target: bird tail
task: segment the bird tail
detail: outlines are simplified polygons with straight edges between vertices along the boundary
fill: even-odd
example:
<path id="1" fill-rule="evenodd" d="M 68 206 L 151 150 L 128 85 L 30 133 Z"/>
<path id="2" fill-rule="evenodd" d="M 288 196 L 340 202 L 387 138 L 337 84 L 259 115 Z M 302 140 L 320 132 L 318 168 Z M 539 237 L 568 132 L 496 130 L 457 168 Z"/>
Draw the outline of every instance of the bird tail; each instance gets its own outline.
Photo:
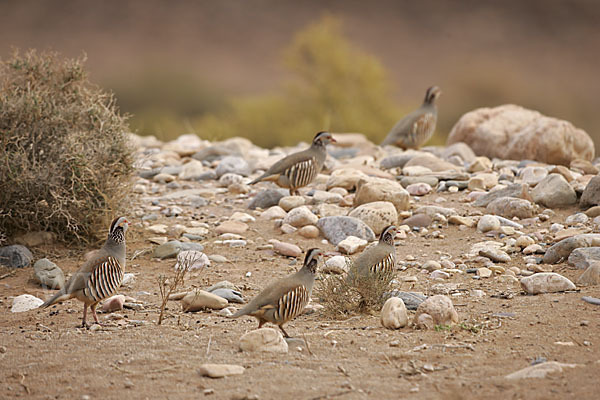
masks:
<path id="1" fill-rule="evenodd" d="M 246 306 L 240 309 L 236 312 L 230 316 L 228 317 L 231 318 L 236 318 L 244 315 L 248 315 L 248 306 Z"/>
<path id="2" fill-rule="evenodd" d="M 262 181 L 265 176 L 264 174 L 260 176 L 254 180 L 249 183 L 249 185 L 252 185 L 261 181 Z"/>
<path id="3" fill-rule="evenodd" d="M 42 308 L 46 308 L 56 303 L 64 301 L 70 299 L 72 296 L 63 292 L 63 289 L 46 301 L 39 307 Z"/>

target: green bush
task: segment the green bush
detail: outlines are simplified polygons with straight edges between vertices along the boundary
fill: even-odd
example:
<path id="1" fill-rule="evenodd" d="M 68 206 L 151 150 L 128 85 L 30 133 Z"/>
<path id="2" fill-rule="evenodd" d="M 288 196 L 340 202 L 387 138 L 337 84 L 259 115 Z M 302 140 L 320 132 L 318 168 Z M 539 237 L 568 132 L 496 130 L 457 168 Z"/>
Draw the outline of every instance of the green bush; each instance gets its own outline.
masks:
<path id="1" fill-rule="evenodd" d="M 119 114 L 112 95 L 89 83 L 83 67 L 84 59 L 62 59 L 55 53 L 38 53 L 32 50 L 22 55 L 17 52 L 8 60 L 0 62 L 0 228 L 10 236 L 21 232 L 41 230 L 55 232 L 61 240 L 93 240 L 106 231 L 107 222 L 118 213 L 126 212 L 127 203 L 123 201 L 130 192 L 132 167 L 132 151 L 129 146 L 127 119 Z"/>
<path id="2" fill-rule="evenodd" d="M 284 51 L 283 61 L 292 78 L 275 93 L 271 94 L 233 99 L 225 112 L 204 117 L 196 124 L 197 132 L 202 136 L 210 139 L 243 136 L 264 147 L 295 144 L 299 141 L 309 141 L 317 130 L 328 130 L 335 132 L 363 132 L 375 142 L 380 141 L 402 114 L 391 99 L 389 91 L 390 85 L 382 65 L 374 58 L 352 47 L 340 32 L 340 24 L 333 18 L 323 18 L 321 21 L 298 33 L 289 47 Z"/>

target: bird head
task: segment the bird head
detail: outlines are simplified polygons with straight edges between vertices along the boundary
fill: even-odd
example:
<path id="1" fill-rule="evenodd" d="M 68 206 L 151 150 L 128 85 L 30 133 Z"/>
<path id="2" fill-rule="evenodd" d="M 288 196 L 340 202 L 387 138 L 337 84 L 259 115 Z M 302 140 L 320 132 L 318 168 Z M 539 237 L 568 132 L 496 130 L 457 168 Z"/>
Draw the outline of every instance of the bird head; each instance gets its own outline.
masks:
<path id="1" fill-rule="evenodd" d="M 330 143 L 336 143 L 336 141 L 329 132 L 323 131 L 316 133 L 312 143 L 314 145 L 326 145 Z"/>
<path id="2" fill-rule="evenodd" d="M 433 86 L 427 89 L 424 102 L 428 104 L 434 104 L 436 100 L 441 94 L 442 93 L 441 89 L 437 86 Z"/>
<path id="3" fill-rule="evenodd" d="M 396 226 L 392 225 L 388 225 L 382 232 L 380 238 L 380 242 L 383 242 L 389 244 L 394 244 L 394 240 L 396 236 L 397 230 Z"/>
<path id="4" fill-rule="evenodd" d="M 306 252 L 306 255 L 304 261 L 304 267 L 310 270 L 313 274 L 316 273 L 319 262 L 322 261 L 323 253 L 320 249 L 316 248 L 312 248 Z"/>
<path id="5" fill-rule="evenodd" d="M 129 224 L 128 220 L 124 217 L 116 217 L 112 222 L 110 227 L 108 236 L 118 242 L 124 240 L 124 234 L 128 228 Z"/>

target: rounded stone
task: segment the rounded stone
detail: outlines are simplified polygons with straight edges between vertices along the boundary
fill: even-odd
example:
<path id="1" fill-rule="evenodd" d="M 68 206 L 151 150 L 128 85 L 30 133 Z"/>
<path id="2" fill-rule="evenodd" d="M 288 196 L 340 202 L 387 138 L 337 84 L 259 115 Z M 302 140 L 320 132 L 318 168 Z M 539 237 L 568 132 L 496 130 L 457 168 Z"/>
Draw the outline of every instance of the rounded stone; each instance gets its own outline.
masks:
<path id="1" fill-rule="evenodd" d="M 398 215 L 395 207 L 391 202 L 383 201 L 378 201 L 360 205 L 352 211 L 350 212 L 349 216 L 359 219 L 366 223 L 373 231 L 378 236 L 387 226 L 397 223 Z"/>

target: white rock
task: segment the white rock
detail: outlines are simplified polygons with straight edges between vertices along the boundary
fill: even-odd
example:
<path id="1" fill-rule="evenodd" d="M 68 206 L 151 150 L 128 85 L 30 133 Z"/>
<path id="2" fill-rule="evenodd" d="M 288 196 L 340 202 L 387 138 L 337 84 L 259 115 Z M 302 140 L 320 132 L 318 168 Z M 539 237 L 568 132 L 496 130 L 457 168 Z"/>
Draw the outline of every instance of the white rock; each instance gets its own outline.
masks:
<path id="1" fill-rule="evenodd" d="M 131 273 L 124 273 L 123 279 L 121 283 L 121 286 L 128 286 L 132 285 L 135 281 L 135 274 Z"/>
<path id="2" fill-rule="evenodd" d="M 326 260 L 322 269 L 322 273 L 337 274 L 342 274 L 348 272 L 348 267 L 347 258 L 343 256 L 334 256 Z"/>
<path id="3" fill-rule="evenodd" d="M 484 267 L 482 267 L 477 269 L 477 275 L 481 277 L 482 278 L 487 278 L 491 277 L 492 273 L 492 270 L 488 268 Z"/>
<path id="4" fill-rule="evenodd" d="M 392 203 L 398 212 L 404 211 L 410 209 L 410 194 L 404 189 L 400 183 L 388 179 L 378 178 L 373 178 L 369 177 L 358 181 L 357 188 L 354 199 L 354 206 L 358 206 L 366 203 L 370 203 L 378 201 L 387 201 Z"/>
<path id="5" fill-rule="evenodd" d="M 202 376 L 206 376 L 212 378 L 220 378 L 233 375 L 240 375 L 244 373 L 245 368 L 239 365 L 217 364 L 201 364 L 198 373 Z"/>
<path id="6" fill-rule="evenodd" d="M 243 335 L 240 339 L 239 348 L 243 351 L 256 351 L 263 352 L 284 353 L 288 353 L 288 345 L 279 330 L 276 330 L 272 328 L 261 328 L 249 332 Z"/>
<path id="7" fill-rule="evenodd" d="M 282 222 L 287 223 L 295 227 L 302 227 L 306 225 L 313 225 L 317 223 L 318 219 L 316 215 L 312 213 L 308 207 L 304 206 L 300 206 L 291 210 L 286 216 Z"/>
<path id="8" fill-rule="evenodd" d="M 397 297 L 390 297 L 385 303 L 382 309 L 381 314 L 381 322 L 384 327 L 390 329 L 398 329 L 403 327 L 408 324 L 408 319 L 407 310 L 403 300 Z"/>
<path id="9" fill-rule="evenodd" d="M 515 245 L 521 248 L 526 248 L 526 247 L 535 243 L 535 241 L 532 237 L 524 235 L 523 235 L 518 238 L 517 239 Z"/>
<path id="10" fill-rule="evenodd" d="M 12 303 L 11 312 L 15 313 L 18 312 L 23 312 L 35 309 L 40 307 L 44 302 L 44 301 L 34 296 L 28 294 L 24 294 L 14 298 Z"/>
<path id="11" fill-rule="evenodd" d="M 432 187 L 428 183 L 424 183 L 422 182 L 420 183 L 414 183 L 407 186 L 406 189 L 410 195 L 417 196 L 422 196 L 427 194 L 431 192 L 432 191 Z"/>
<path id="12" fill-rule="evenodd" d="M 167 225 L 161 224 L 156 224 L 148 227 L 145 229 L 151 233 L 156 234 L 166 234 L 167 232 Z"/>
<path id="13" fill-rule="evenodd" d="M 479 220 L 477 226 L 477 228 L 480 232 L 485 233 L 491 231 L 500 229 L 501 224 L 499 220 L 496 216 L 490 215 L 483 215 Z"/>
<path id="14" fill-rule="evenodd" d="M 105 300 L 102 305 L 102 311 L 106 313 L 122 310 L 125 302 L 125 296 L 123 295 L 115 295 Z"/>
<path id="15" fill-rule="evenodd" d="M 548 175 L 548 171 L 546 168 L 540 167 L 529 166 L 520 171 L 520 176 L 523 182 L 531 186 L 535 186 L 537 184 Z"/>
<path id="16" fill-rule="evenodd" d="M 269 242 L 273 244 L 273 248 L 276 252 L 285 256 L 292 257 L 298 257 L 302 255 L 302 250 L 296 245 L 289 243 L 281 242 L 272 238 Z"/>
<path id="17" fill-rule="evenodd" d="M 307 225 L 305 226 L 304 226 L 298 230 L 298 234 L 306 238 L 316 238 L 319 236 L 320 232 L 318 228 L 316 226 L 312 225 Z"/>
<path id="18" fill-rule="evenodd" d="M 256 220 L 255 217 L 243 212 L 235 212 L 230 218 L 230 220 L 244 222 L 244 223 L 253 222 Z"/>
<path id="19" fill-rule="evenodd" d="M 363 178 L 367 178 L 366 174 L 359 170 L 351 168 L 342 168 L 334 170 L 328 179 L 326 184 L 327 190 L 336 187 L 340 187 L 349 190 L 356 188 L 358 181 Z"/>
<path id="20" fill-rule="evenodd" d="M 532 294 L 550 293 L 576 289 L 575 285 L 567 278 L 557 273 L 549 272 L 542 273 L 537 273 L 528 277 L 525 277 L 520 280 L 521 286 L 527 293 Z"/>
<path id="21" fill-rule="evenodd" d="M 179 178 L 183 180 L 193 180 L 197 178 L 203 174 L 207 170 L 200 161 L 193 159 L 187 163 L 183 166 L 179 174 Z"/>
<path id="22" fill-rule="evenodd" d="M 206 266 L 210 266 L 210 261 L 207 255 L 199 251 L 191 250 L 187 250 L 185 251 L 180 251 L 177 256 L 177 262 L 174 267 L 177 271 L 182 268 L 186 268 L 190 271 L 196 269 L 201 269 Z"/>
<path id="23" fill-rule="evenodd" d="M 343 240 L 338 243 L 336 250 L 346 254 L 353 254 L 363 249 L 368 243 L 366 240 L 353 236 L 348 236 Z"/>

